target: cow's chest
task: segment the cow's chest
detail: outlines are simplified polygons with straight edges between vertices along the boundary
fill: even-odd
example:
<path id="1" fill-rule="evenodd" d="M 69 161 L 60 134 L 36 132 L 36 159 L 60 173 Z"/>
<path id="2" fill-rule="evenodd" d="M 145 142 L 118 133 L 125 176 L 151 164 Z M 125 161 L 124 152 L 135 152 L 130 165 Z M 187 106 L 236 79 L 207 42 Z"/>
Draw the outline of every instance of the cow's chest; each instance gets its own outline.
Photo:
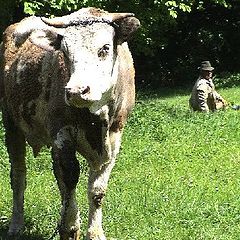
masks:
<path id="1" fill-rule="evenodd" d="M 62 127 L 57 133 L 53 144 L 60 150 L 64 151 L 70 147 L 74 146 L 75 149 L 83 156 L 88 159 L 90 164 L 91 164 L 96 168 L 100 168 L 100 166 L 110 159 L 111 153 L 111 149 L 109 137 L 109 129 L 108 124 L 104 121 L 92 121 L 86 122 L 86 118 L 85 120 L 79 120 L 77 124 L 72 124 Z"/>

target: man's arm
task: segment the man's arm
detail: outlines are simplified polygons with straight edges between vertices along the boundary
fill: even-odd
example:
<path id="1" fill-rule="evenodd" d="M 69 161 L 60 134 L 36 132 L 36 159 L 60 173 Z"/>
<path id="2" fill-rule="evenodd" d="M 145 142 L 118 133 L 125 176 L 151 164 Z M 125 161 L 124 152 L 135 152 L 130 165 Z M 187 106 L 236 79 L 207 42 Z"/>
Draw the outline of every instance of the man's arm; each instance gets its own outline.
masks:
<path id="1" fill-rule="evenodd" d="M 207 104 L 207 97 L 208 95 L 206 90 L 202 87 L 198 89 L 197 92 L 199 106 L 201 111 L 205 112 L 209 112 L 209 108 Z"/>

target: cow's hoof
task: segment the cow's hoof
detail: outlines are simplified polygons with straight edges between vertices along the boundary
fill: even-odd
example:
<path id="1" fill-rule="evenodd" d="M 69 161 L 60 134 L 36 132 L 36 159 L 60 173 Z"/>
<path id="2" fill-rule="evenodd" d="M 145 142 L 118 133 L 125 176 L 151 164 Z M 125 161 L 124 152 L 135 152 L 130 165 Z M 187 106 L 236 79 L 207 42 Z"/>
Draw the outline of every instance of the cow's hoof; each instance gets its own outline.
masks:
<path id="1" fill-rule="evenodd" d="M 85 239 L 90 240 L 106 240 L 106 237 L 104 235 L 101 235 L 97 236 L 87 236 L 87 238 Z"/>
<path id="2" fill-rule="evenodd" d="M 17 239 L 21 239 L 21 236 L 23 232 L 23 227 L 19 228 L 13 228 L 9 229 L 7 235 L 7 239 L 15 240 Z"/>
<path id="3" fill-rule="evenodd" d="M 24 225 L 23 221 L 17 221 L 17 224 L 16 221 L 12 221 L 9 227 L 8 233 L 7 234 L 10 240 L 11 239 L 16 239 L 22 234 L 24 229 Z"/>
<path id="4" fill-rule="evenodd" d="M 92 231 L 87 233 L 86 239 L 89 240 L 106 240 L 106 238 L 102 230 L 100 231 L 94 231 L 94 232 Z"/>
<path id="5" fill-rule="evenodd" d="M 80 238 L 80 232 L 78 229 L 77 231 L 65 232 L 61 231 L 60 234 L 60 240 L 79 240 Z"/>

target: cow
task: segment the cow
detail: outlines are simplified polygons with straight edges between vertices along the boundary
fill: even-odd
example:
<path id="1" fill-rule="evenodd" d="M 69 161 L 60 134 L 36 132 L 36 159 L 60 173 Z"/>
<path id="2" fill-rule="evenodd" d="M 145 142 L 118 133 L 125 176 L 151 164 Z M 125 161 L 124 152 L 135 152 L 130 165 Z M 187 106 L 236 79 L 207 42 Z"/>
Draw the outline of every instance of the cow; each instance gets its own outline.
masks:
<path id="1" fill-rule="evenodd" d="M 27 142 L 32 149 L 36 157 L 43 146 L 48 146 L 51 150 L 54 174 L 60 191 L 62 207 L 58 232 L 62 240 L 72 239 L 76 240 L 80 238 L 80 216 L 76 199 L 76 188 L 81 170 L 76 156 L 77 152 L 87 159 L 89 166 L 88 189 L 89 212 L 86 239 L 97 240 L 106 240 L 102 225 L 102 205 L 111 171 L 120 148 L 122 132 L 128 117 L 134 107 L 135 97 L 135 73 L 133 61 L 127 42 L 140 26 L 139 20 L 131 13 L 110 13 L 101 9 L 90 7 L 81 9 L 68 15 L 52 18 L 31 16 L 9 26 L 4 32 L 0 58 L 1 62 L 0 84 L 3 88 L 2 94 L 2 114 L 5 131 L 5 140 L 11 167 L 10 173 L 13 196 L 13 209 L 8 234 L 13 237 L 21 234 L 24 224 L 24 193 L 26 186 L 26 168 L 25 159 Z"/>

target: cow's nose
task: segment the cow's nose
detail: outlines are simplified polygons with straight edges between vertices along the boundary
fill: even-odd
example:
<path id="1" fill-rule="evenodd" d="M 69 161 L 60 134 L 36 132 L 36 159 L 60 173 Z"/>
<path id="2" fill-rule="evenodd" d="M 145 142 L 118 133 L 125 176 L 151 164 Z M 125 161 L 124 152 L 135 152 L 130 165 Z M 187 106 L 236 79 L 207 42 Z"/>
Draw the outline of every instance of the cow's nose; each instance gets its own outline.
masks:
<path id="1" fill-rule="evenodd" d="M 73 88 L 65 87 L 65 92 L 66 90 L 67 97 L 70 97 L 71 93 L 72 94 L 76 95 L 75 94 L 85 95 L 89 93 L 90 93 L 90 87 L 88 86 L 80 88 L 74 87 L 76 88 Z"/>

